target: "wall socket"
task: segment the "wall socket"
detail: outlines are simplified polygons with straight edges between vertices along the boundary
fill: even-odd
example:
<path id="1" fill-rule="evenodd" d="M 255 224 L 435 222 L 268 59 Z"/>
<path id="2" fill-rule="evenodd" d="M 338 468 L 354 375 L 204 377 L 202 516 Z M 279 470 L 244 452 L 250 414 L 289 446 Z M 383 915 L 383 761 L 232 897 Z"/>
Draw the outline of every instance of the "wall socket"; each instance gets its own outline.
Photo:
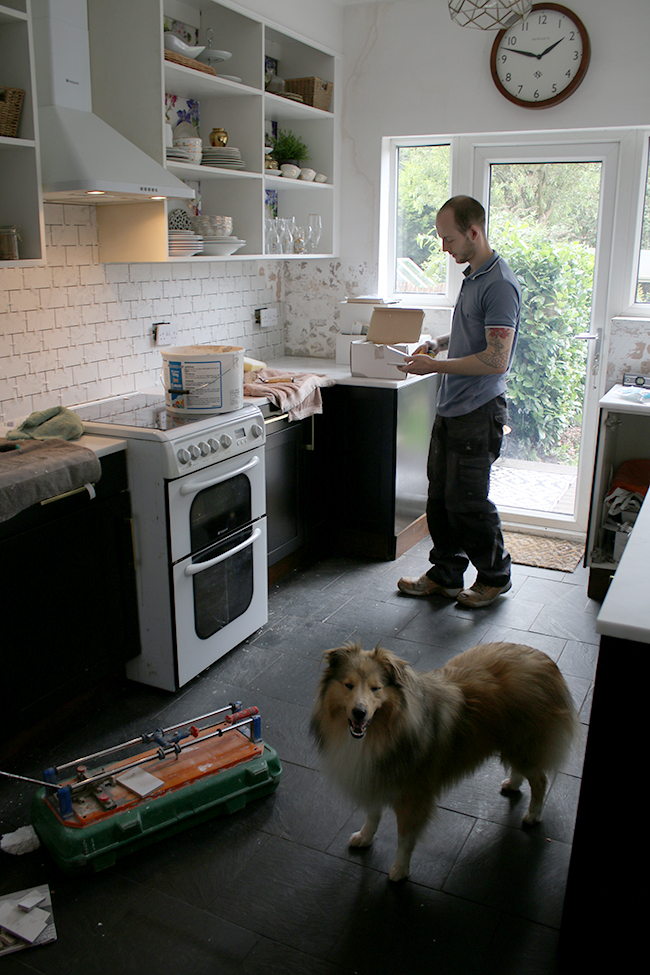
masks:
<path id="1" fill-rule="evenodd" d="M 276 307 L 268 307 L 255 310 L 255 322 L 261 326 L 259 327 L 273 327 L 277 326 L 277 319 L 278 315 Z"/>
<path id="2" fill-rule="evenodd" d="M 178 341 L 178 328 L 168 323 L 158 323 L 153 325 L 153 335 L 156 346 L 165 346 L 172 345 Z"/>

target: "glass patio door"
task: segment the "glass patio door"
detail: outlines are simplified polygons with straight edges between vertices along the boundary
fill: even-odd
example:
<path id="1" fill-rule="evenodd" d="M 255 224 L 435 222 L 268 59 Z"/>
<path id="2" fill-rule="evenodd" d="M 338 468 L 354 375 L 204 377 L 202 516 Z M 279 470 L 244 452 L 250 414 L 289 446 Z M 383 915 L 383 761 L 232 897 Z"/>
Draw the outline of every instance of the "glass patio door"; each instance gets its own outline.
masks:
<path id="1" fill-rule="evenodd" d="M 502 456 L 493 469 L 490 496 L 497 505 L 505 525 L 552 528 L 583 533 L 587 523 L 596 434 L 601 346 L 606 324 L 606 298 L 612 232 L 618 151 L 617 143 L 564 145 L 482 146 L 475 151 L 475 196 L 487 203 L 489 242 L 508 262 L 522 284 L 522 308 L 519 342 L 508 384 L 509 427 Z"/>

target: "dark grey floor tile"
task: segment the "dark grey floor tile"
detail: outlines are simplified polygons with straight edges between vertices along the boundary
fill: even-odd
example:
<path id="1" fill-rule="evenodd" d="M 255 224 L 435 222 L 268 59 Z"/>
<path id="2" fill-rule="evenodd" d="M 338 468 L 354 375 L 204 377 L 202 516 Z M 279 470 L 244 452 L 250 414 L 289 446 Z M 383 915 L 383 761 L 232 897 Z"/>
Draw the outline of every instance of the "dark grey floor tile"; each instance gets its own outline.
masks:
<path id="1" fill-rule="evenodd" d="M 565 843 L 550 840 L 539 831 L 518 829 L 478 820 L 445 885 L 444 890 L 460 898 L 490 906 L 517 916 L 558 928 L 560 924 L 571 848 Z"/>
<path id="2" fill-rule="evenodd" d="M 589 612 L 578 612 L 574 606 L 568 605 L 563 601 L 546 604 L 542 607 L 529 628 L 532 631 L 579 642 L 598 644 L 599 638 L 595 630 L 595 617 Z"/>
<path id="3" fill-rule="evenodd" d="M 340 932 L 346 929 L 364 894 L 376 881 L 379 875 L 375 872 L 277 837 L 271 837 L 240 874 L 239 880 L 225 897 L 218 898 L 211 908 L 216 915 L 271 940 L 290 946 L 295 950 L 339 963 L 329 956 L 340 936 Z"/>
<path id="4" fill-rule="evenodd" d="M 440 600 L 427 600 L 426 604 L 419 602 L 420 610 L 399 632 L 398 639 L 442 648 L 449 651 L 447 660 L 457 653 L 481 643 L 490 623 L 480 616 L 467 612 L 461 616 L 454 611 L 455 604 L 444 603 Z"/>
<path id="5" fill-rule="evenodd" d="M 559 936 L 557 930 L 510 915 L 502 914 L 499 920 L 493 941 L 480 969 L 481 975 L 558 975 L 560 970 L 557 959 Z"/>
<path id="6" fill-rule="evenodd" d="M 359 892 L 357 912 L 344 928 L 344 932 L 335 948 L 327 957 L 338 964 L 353 964 L 353 971 L 364 974 L 392 972 L 400 975 L 417 971 L 436 973 L 481 973 L 481 959 L 486 956 L 498 922 L 498 912 L 469 900 L 462 901 L 446 894 L 411 882 L 395 884 L 382 878 L 367 892 Z"/>
<path id="7" fill-rule="evenodd" d="M 258 942 L 246 959 L 241 970 L 241 975 L 290 975 L 353 975 L 353 970 L 347 967 L 343 968 L 311 954 L 296 950 L 291 946 L 260 937 Z"/>

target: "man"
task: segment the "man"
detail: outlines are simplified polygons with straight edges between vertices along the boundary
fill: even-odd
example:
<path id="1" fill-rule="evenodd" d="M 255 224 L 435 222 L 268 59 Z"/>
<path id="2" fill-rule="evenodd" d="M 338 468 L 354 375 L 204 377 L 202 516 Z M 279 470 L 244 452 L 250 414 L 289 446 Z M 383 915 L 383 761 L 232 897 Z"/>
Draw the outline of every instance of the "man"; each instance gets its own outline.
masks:
<path id="1" fill-rule="evenodd" d="M 436 417 L 432 433 L 427 467 L 429 486 L 426 514 L 433 545 L 430 554 L 431 568 L 420 578 L 401 578 L 397 586 L 405 595 L 455 597 L 460 605 L 476 608 L 486 606 L 511 588 L 510 574 L 511 558 L 505 549 L 498 511 L 488 498 L 490 467 L 499 456 L 506 417 L 505 380 L 513 358 L 519 324 L 521 293 L 518 281 L 504 260 L 491 248 L 486 237 L 485 212 L 481 204 L 468 196 L 456 196 L 447 201 L 437 213 L 436 227 L 443 251 L 450 254 L 458 264 L 468 264 L 453 316 L 450 334 L 421 346 L 400 368 L 405 372 L 423 375 L 435 372 L 442 373 Z M 463 588 L 463 575 L 471 560 L 478 573 L 472 588 Z M 448 357 L 442 361 L 434 358 L 437 351 L 448 348 Z"/>

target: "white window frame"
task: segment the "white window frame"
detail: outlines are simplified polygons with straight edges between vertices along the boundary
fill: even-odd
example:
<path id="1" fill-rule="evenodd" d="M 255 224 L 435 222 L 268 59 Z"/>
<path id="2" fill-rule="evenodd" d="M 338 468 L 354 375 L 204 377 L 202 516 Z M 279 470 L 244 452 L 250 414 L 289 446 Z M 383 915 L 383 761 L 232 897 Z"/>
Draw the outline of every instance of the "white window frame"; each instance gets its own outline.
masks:
<path id="1" fill-rule="evenodd" d="M 574 143 L 618 142 L 620 146 L 619 178 L 613 230 L 615 243 L 610 272 L 608 304 L 610 318 L 621 315 L 643 319 L 650 317 L 650 303 L 637 303 L 636 298 L 643 215 L 650 142 L 650 130 L 642 127 L 620 129 L 586 130 L 562 130 L 545 132 L 493 133 L 404 137 L 383 137 L 381 148 L 381 172 L 378 271 L 378 294 L 389 300 L 403 301 L 407 296 L 402 292 L 395 292 L 393 287 L 396 253 L 397 181 L 397 149 L 404 146 L 450 145 L 450 196 L 462 193 L 474 195 L 477 159 L 488 145 L 545 145 Z M 417 294 L 417 303 L 426 309 L 452 309 L 460 287 L 463 271 L 449 260 L 445 295 Z"/>

